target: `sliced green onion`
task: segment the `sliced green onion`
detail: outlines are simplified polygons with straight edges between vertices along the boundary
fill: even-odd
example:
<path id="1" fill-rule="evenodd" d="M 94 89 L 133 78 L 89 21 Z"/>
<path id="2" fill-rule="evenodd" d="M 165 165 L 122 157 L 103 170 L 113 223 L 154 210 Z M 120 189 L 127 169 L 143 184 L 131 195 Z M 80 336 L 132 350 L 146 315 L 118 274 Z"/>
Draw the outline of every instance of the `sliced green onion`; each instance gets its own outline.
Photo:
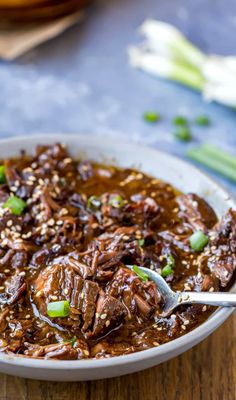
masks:
<path id="1" fill-rule="evenodd" d="M 175 265 L 175 260 L 172 254 L 170 254 L 169 256 L 168 254 L 167 261 L 167 265 L 171 266 L 172 267 L 176 266 Z"/>
<path id="2" fill-rule="evenodd" d="M 173 270 L 171 266 L 169 265 L 167 265 L 162 269 L 161 274 L 162 277 L 166 277 L 172 274 L 173 272 Z"/>
<path id="3" fill-rule="evenodd" d="M 182 116 L 178 115 L 180 116 L 176 116 L 173 120 L 173 122 L 172 120 L 173 125 L 178 126 L 187 126 L 188 124 L 188 122 L 186 118 Z"/>
<path id="4" fill-rule="evenodd" d="M 208 126 L 210 125 L 210 121 L 208 117 L 205 115 L 200 115 L 196 117 L 195 120 L 195 124 L 196 124 L 200 126 Z"/>
<path id="5" fill-rule="evenodd" d="M 138 241 L 139 246 L 142 247 L 143 247 L 145 242 L 144 238 L 140 239 Z"/>
<path id="6" fill-rule="evenodd" d="M 9 208 L 14 215 L 21 215 L 27 205 L 25 201 L 24 201 L 20 198 L 16 196 L 10 196 L 6 202 L 4 203 L 3 208 Z"/>
<path id="7" fill-rule="evenodd" d="M 112 207 L 119 208 L 123 207 L 124 203 L 124 201 L 122 197 L 119 195 L 115 195 L 117 196 L 112 197 L 109 202 L 108 204 L 112 206 Z"/>
<path id="8" fill-rule="evenodd" d="M 236 157 L 224 151 L 220 148 L 217 148 L 217 147 L 213 145 L 208 143 L 204 143 L 201 147 L 201 150 L 206 154 L 211 157 L 214 157 L 221 162 L 226 164 L 236 169 Z"/>
<path id="9" fill-rule="evenodd" d="M 62 301 L 51 302 L 47 304 L 47 312 L 48 316 L 52 318 L 61 317 L 65 317 L 69 315 L 70 313 L 70 305 L 68 301 L 66 300 Z"/>
<path id="10" fill-rule="evenodd" d="M 191 248 L 195 251 L 199 251 L 203 250 L 203 248 L 207 245 L 208 241 L 208 237 L 201 231 L 195 231 L 197 232 L 193 233 L 189 239 Z"/>
<path id="11" fill-rule="evenodd" d="M 212 154 L 208 151 L 206 152 L 203 148 L 199 148 L 190 150 L 186 153 L 188 157 L 195 161 L 196 161 L 205 166 L 219 173 L 234 182 L 236 182 L 236 169 L 233 165 L 230 160 L 232 156 L 229 156 L 229 160 L 227 162 L 227 154 L 225 153 L 221 154 L 220 158 L 219 156 L 218 158 L 216 154 Z"/>
<path id="12" fill-rule="evenodd" d="M 145 282 L 147 282 L 149 280 L 149 276 L 144 272 L 136 265 L 133 265 L 132 269 L 136 274 L 137 276 L 138 274 L 139 278 Z"/>
<path id="13" fill-rule="evenodd" d="M 180 126 L 174 134 L 175 138 L 180 141 L 188 142 L 192 140 L 192 136 L 190 131 L 188 127 L 184 126 Z"/>
<path id="14" fill-rule="evenodd" d="M 175 260 L 172 254 L 171 254 L 167 256 L 167 265 L 162 269 L 161 274 L 164 277 L 166 277 L 172 274 L 173 272 L 173 268 L 175 265 Z"/>
<path id="15" fill-rule="evenodd" d="M 95 210 L 100 208 L 101 204 L 101 202 L 99 198 L 97 196 L 93 195 L 92 197 L 91 195 L 87 201 L 87 205 L 89 209 L 90 208 L 91 210 Z"/>
<path id="16" fill-rule="evenodd" d="M 158 113 L 149 111 L 144 113 L 143 117 L 145 121 L 151 123 L 155 123 L 159 121 L 160 119 L 160 115 Z"/>
<path id="17" fill-rule="evenodd" d="M 6 182 L 5 170 L 5 166 L 1 165 L 0 166 L 0 184 L 2 184 Z"/>
<path id="18" fill-rule="evenodd" d="M 71 341 L 71 345 L 73 348 L 77 340 L 77 337 L 73 337 L 70 341 Z"/>

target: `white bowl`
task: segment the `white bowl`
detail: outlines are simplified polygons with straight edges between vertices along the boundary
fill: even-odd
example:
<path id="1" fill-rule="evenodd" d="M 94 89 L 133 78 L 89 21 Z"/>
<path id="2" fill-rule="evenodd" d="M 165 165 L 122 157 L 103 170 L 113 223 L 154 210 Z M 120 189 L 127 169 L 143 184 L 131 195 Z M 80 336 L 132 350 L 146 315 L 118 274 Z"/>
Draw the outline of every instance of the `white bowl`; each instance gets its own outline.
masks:
<path id="1" fill-rule="evenodd" d="M 124 143 L 114 139 L 80 135 L 60 135 L 42 135 L 22 137 L 0 140 L 0 158 L 19 154 L 19 149 L 24 149 L 30 152 L 34 149 L 36 144 L 45 144 L 57 142 L 66 143 L 72 155 L 77 156 L 82 154 L 88 158 L 98 161 L 108 161 L 124 167 L 135 167 L 151 175 L 162 179 L 170 183 L 183 192 L 194 192 L 205 198 L 213 207 L 219 217 L 230 207 L 236 208 L 235 202 L 218 184 L 194 167 L 179 159 L 167 154 L 139 145 Z M 132 354 L 110 358 L 97 360 L 60 361 L 54 360 L 42 360 L 12 356 L 0 354 L 0 372 L 27 378 L 60 381 L 81 381 L 113 377 L 136 372 L 157 365 L 178 355 L 189 349 L 204 339 L 226 320 L 232 312 L 233 308 L 226 308 L 215 311 L 207 321 L 192 331 L 179 338 L 160 346 Z"/>

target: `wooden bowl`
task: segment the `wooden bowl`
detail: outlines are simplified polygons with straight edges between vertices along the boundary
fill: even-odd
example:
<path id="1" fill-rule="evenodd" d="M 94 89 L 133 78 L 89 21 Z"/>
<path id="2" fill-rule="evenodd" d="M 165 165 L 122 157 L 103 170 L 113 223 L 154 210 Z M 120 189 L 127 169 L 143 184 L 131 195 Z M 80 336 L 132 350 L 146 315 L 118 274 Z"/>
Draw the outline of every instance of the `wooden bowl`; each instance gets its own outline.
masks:
<path id="1" fill-rule="evenodd" d="M 26 21 L 31 22 L 35 20 L 50 19 L 61 17 L 72 13 L 83 8 L 89 4 L 92 0 L 60 0 L 56 1 L 50 0 L 0 0 L 0 20 L 21 21 L 25 22 Z"/>

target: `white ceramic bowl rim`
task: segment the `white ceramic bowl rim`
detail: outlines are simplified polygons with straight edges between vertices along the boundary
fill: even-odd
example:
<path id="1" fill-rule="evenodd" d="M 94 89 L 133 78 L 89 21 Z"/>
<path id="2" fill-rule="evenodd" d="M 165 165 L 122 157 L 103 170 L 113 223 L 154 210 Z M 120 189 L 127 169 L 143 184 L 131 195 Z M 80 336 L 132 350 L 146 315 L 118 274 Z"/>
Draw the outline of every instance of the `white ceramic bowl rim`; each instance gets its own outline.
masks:
<path id="1" fill-rule="evenodd" d="M 156 347 L 130 354 L 101 359 L 79 360 L 55 360 L 35 359 L 22 356 L 17 356 L 0 353 L 0 361 L 8 364 L 40 369 L 74 370 L 75 369 L 96 369 L 100 367 L 122 366 L 122 365 L 141 361 L 142 360 L 151 359 L 166 353 L 171 353 L 176 347 L 180 348 L 194 342 L 195 338 L 204 337 L 206 333 L 215 329 L 221 323 L 228 318 L 234 309 L 232 308 L 219 308 L 202 324 L 188 333 L 176 339 Z M 58 134 L 46 134 L 41 135 L 34 135 L 29 138 L 28 136 L 18 136 L 0 140 L 0 145 L 4 143 L 9 145 L 16 141 L 21 143 L 21 148 L 24 148 L 24 143 L 32 140 L 36 143 L 42 143 L 66 142 L 70 140 L 80 141 L 82 143 L 88 141 L 88 136 L 71 134 L 66 135 Z M 236 208 L 236 203 L 225 190 L 220 187 L 212 178 L 177 157 L 161 151 L 151 149 L 142 145 L 146 152 L 163 155 L 176 162 L 192 169 L 196 171 L 203 176 L 208 178 L 212 186 L 216 187 L 225 196 L 228 206 Z M 101 141 L 104 145 L 109 145 L 114 144 L 114 139 L 105 137 L 88 135 L 92 143 L 101 145 Z M 122 141 L 122 144 L 115 143 L 116 148 L 122 149 L 124 145 L 129 151 L 134 151 L 137 146 L 137 150 L 140 145 Z M 236 282 L 230 290 L 234 291 L 236 287 Z"/>

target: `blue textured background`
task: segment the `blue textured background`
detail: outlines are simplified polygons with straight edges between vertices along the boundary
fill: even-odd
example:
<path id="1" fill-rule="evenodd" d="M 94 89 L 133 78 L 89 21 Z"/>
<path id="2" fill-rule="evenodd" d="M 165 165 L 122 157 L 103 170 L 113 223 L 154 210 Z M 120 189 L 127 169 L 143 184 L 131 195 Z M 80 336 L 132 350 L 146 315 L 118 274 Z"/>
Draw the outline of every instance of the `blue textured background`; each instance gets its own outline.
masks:
<path id="1" fill-rule="evenodd" d="M 173 116 L 180 113 L 192 118 L 201 113 L 207 114 L 213 122 L 209 128 L 193 128 L 195 144 L 206 140 L 234 152 L 236 141 L 236 112 L 216 104 L 205 104 L 199 94 L 177 85 L 155 79 L 139 71 L 131 69 L 128 64 L 126 50 L 129 44 L 138 41 L 137 28 L 147 16 L 173 23 L 183 31 L 188 37 L 205 51 L 223 54 L 236 54 L 236 0 L 103 0 L 96 3 L 83 23 L 72 28 L 61 36 L 33 50 L 13 63 L 0 62 L 0 136 L 7 136 L 51 132 L 73 132 L 92 133 L 129 139 L 150 145 L 184 157 L 185 151 L 189 145 L 178 143 L 173 139 L 171 121 Z M 142 112 L 149 109 L 157 110 L 164 117 L 158 125 L 150 126 L 142 120 Z M 236 194 L 236 186 L 217 176 L 218 180 Z"/>

